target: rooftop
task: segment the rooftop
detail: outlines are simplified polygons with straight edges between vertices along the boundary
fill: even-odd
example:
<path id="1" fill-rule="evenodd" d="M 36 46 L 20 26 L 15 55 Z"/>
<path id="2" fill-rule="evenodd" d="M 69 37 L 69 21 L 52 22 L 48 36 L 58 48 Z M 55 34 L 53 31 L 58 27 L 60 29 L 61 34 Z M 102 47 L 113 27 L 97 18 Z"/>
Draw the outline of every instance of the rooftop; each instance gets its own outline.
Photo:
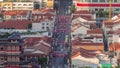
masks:
<path id="1" fill-rule="evenodd" d="M 27 15 L 28 11 L 26 10 L 9 10 L 4 12 L 3 13 L 4 16 L 10 15 L 11 16 L 15 16 L 18 15 L 16 16 L 23 15 Z"/>
<path id="2" fill-rule="evenodd" d="M 0 28 L 3 29 L 3 28 L 10 29 L 27 29 L 28 25 L 28 24 L 32 23 L 28 20 L 8 20 L 10 21 L 1 22 L 0 24 Z"/>
<path id="3" fill-rule="evenodd" d="M 118 43 L 114 43 L 109 45 L 110 51 L 119 51 L 120 49 L 120 44 Z"/>
<path id="4" fill-rule="evenodd" d="M 99 28 L 98 28 L 94 30 L 89 30 L 88 29 L 87 34 L 102 34 L 102 30 Z"/>

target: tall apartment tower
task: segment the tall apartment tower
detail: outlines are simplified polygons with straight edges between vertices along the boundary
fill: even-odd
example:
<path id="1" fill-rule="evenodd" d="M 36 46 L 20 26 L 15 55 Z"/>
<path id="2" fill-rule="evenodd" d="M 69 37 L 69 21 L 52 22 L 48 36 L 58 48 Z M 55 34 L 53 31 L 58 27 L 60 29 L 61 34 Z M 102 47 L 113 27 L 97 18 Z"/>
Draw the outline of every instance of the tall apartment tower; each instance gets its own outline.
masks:
<path id="1" fill-rule="evenodd" d="M 19 35 L 15 33 L 12 34 L 12 35 L 7 38 L 1 38 L 0 41 L 0 68 L 21 68 L 20 65 L 20 61 L 21 49 L 22 43 Z"/>
<path id="2" fill-rule="evenodd" d="M 113 1 L 111 3 L 113 4 L 111 6 L 113 11 L 115 12 L 119 12 L 120 10 L 120 0 L 73 0 L 73 1 L 75 4 L 77 9 L 80 10 L 88 10 L 93 11 L 91 10 L 97 11 L 101 10 L 105 11 L 109 11 L 110 5 L 110 1 Z M 104 8 L 103 9 L 103 7 L 104 7 Z"/>

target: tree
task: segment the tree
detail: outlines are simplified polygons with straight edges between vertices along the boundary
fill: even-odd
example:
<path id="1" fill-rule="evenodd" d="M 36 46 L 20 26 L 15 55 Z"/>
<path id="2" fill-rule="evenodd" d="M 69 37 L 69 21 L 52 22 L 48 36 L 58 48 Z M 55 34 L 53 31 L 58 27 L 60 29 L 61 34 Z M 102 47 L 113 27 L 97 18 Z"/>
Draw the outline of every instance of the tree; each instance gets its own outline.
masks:
<path id="1" fill-rule="evenodd" d="M 114 67 L 116 68 L 120 68 L 120 65 L 116 66 Z"/>
<path id="2" fill-rule="evenodd" d="M 109 14 L 107 11 L 105 11 L 99 10 L 96 14 L 97 17 L 101 17 L 108 18 Z"/>
<path id="3" fill-rule="evenodd" d="M 42 67 L 42 68 L 46 68 L 47 61 L 47 57 L 40 57 L 42 58 L 38 58 L 39 65 L 40 63 Z"/>
<path id="4" fill-rule="evenodd" d="M 32 24 L 31 23 L 27 25 L 29 26 L 26 28 L 31 29 L 32 28 Z"/>
<path id="5" fill-rule="evenodd" d="M 71 13 L 74 13 L 76 9 L 75 6 L 76 5 L 72 5 L 70 8 Z"/>
<path id="6" fill-rule="evenodd" d="M 7 38 L 11 35 L 10 34 L 6 32 L 7 33 L 5 33 L 2 35 L 0 35 L 0 38 Z"/>
<path id="7" fill-rule="evenodd" d="M 3 18 L 4 17 L 2 13 L 0 13 L 0 17 Z"/>

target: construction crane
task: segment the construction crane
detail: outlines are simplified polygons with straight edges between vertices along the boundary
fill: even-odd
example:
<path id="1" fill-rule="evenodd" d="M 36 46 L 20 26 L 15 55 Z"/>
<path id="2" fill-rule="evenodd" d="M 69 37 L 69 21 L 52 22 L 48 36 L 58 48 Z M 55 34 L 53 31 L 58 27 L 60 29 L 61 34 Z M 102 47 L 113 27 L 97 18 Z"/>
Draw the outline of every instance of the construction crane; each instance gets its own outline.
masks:
<path id="1" fill-rule="evenodd" d="M 111 19 L 112 15 L 112 0 L 109 0 L 109 21 Z"/>

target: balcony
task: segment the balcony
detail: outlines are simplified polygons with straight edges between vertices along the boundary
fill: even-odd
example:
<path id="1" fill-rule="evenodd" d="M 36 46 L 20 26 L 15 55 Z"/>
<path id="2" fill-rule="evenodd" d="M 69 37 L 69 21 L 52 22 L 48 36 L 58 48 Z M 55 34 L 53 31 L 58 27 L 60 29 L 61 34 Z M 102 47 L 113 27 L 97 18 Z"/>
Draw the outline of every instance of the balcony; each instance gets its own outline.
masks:
<path id="1" fill-rule="evenodd" d="M 5 66 L 4 65 L 0 65 L 0 68 L 5 68 Z"/>
<path id="2" fill-rule="evenodd" d="M 6 53 L 6 55 L 20 55 L 21 51 L 17 50 L 7 50 Z"/>
<path id="3" fill-rule="evenodd" d="M 6 54 L 6 51 L 2 50 L 4 51 L 0 51 L 0 55 L 2 55 Z"/>

